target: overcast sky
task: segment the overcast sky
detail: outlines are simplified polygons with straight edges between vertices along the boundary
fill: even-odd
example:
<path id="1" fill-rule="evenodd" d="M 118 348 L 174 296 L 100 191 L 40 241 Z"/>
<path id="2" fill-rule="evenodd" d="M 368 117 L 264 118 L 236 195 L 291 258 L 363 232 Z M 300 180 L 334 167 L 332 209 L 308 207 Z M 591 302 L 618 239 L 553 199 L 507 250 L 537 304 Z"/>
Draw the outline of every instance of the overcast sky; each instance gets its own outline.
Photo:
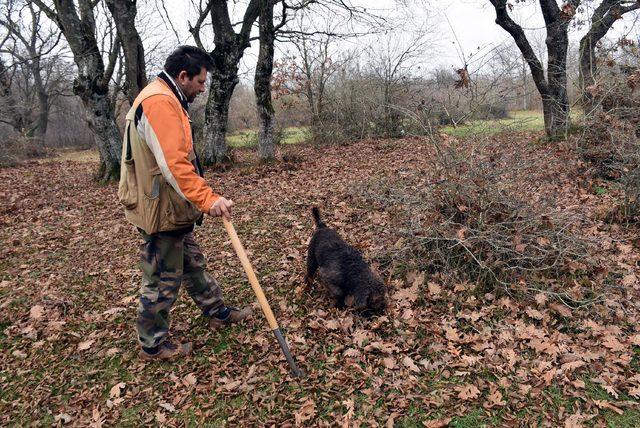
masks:
<path id="1" fill-rule="evenodd" d="M 493 48 L 505 42 L 513 43 L 510 35 L 495 23 L 495 11 L 488 0 L 405 0 L 401 2 L 397 0 L 352 0 L 352 4 L 362 6 L 383 16 L 393 17 L 401 14 L 406 17 L 401 20 L 401 25 L 392 37 L 409 38 L 409 34 L 420 25 L 426 25 L 432 32 L 433 47 L 426 51 L 421 61 L 422 69 L 428 71 L 437 67 L 458 68 L 466 62 L 477 60 Z M 534 44 L 544 45 L 544 23 L 537 1 L 530 1 L 525 4 L 518 4 L 512 13 L 513 18 L 523 27 Z M 628 16 L 624 20 L 617 22 L 608 37 L 616 39 L 624 33 L 638 41 L 638 15 Z M 184 8 L 169 8 L 168 13 L 182 42 L 194 43 L 188 34 Z M 252 79 L 253 69 L 257 55 L 257 40 L 245 54 L 243 68 L 246 79 Z M 337 49 L 350 49 L 363 50 L 373 42 L 371 38 L 359 37 L 338 44 Z M 165 24 L 157 26 L 155 40 L 159 37 L 166 46 L 177 43 L 170 28 Z M 229 3 L 238 19 L 244 14 L 245 2 Z M 585 29 L 571 29 L 570 39 L 576 46 Z M 287 50 L 287 45 L 279 44 L 276 55 L 280 55 Z M 177 5 L 173 1 L 166 4 Z"/>

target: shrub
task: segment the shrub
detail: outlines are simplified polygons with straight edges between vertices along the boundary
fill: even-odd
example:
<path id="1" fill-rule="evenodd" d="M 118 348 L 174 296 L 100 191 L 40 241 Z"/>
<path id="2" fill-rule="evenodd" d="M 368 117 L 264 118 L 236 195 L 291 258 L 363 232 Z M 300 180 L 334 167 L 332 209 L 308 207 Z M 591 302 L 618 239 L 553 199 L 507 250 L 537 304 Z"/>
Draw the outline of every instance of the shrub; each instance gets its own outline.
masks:
<path id="1" fill-rule="evenodd" d="M 552 202 L 542 203 L 519 191 L 514 179 L 522 169 L 520 165 L 506 163 L 498 164 L 491 153 L 480 154 L 475 148 L 466 155 L 449 148 L 434 157 L 433 169 L 441 179 L 428 185 L 397 181 L 390 183 L 372 183 L 361 192 L 369 203 L 396 207 L 395 217 L 405 242 L 397 250 L 394 260 L 409 261 L 419 269 L 447 276 L 453 281 L 472 281 L 490 290 L 497 286 L 509 288 L 515 283 L 542 284 L 553 279 L 562 279 L 578 266 L 588 269 L 585 263 L 589 248 L 589 243 L 573 232 L 578 221 L 575 215 L 551 210 Z"/>

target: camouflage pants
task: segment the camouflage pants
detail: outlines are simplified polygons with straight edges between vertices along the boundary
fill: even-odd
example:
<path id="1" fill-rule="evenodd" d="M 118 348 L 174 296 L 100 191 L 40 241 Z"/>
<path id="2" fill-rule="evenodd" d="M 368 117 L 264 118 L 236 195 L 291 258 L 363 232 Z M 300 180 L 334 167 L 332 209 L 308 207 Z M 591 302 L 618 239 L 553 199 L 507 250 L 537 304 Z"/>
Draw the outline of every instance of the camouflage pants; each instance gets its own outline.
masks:
<path id="1" fill-rule="evenodd" d="M 192 232 L 179 234 L 165 233 L 158 233 L 151 235 L 141 232 L 144 240 L 140 247 L 141 252 L 142 282 L 141 293 L 136 327 L 140 344 L 145 347 L 153 347 L 162 343 L 167 337 L 170 324 L 169 312 L 177 298 L 181 284 L 185 286 L 189 294 L 205 315 L 209 316 L 214 314 L 224 306 L 221 289 L 213 277 L 205 272 L 206 262 L 200 248 L 194 239 Z"/>

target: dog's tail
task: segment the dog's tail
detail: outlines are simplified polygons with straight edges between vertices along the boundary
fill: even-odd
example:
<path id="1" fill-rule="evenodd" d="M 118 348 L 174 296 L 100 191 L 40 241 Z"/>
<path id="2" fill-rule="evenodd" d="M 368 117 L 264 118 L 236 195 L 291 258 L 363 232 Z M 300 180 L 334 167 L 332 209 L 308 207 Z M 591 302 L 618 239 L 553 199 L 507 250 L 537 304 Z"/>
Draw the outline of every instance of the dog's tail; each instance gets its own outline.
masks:
<path id="1" fill-rule="evenodd" d="M 313 207 L 312 209 L 312 213 L 314 218 L 315 224 L 317 228 L 321 228 L 326 227 L 326 224 L 324 224 L 320 216 L 320 213 L 318 208 L 317 207 Z"/>

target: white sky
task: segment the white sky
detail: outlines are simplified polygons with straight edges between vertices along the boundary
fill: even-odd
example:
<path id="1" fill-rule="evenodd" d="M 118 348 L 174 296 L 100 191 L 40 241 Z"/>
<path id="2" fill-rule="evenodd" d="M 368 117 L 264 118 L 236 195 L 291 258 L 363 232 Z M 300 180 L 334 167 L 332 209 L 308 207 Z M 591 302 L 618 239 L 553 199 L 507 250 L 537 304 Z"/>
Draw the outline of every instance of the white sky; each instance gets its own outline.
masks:
<path id="1" fill-rule="evenodd" d="M 468 61 L 480 58 L 496 46 L 506 42 L 512 43 L 511 36 L 495 23 L 495 11 L 488 0 L 351 0 L 352 4 L 363 6 L 384 16 L 393 16 L 401 13 L 409 16 L 402 21 L 401 29 L 394 33 L 393 37 L 408 38 L 411 31 L 426 23 L 433 32 L 433 39 L 438 45 L 427 51 L 420 62 L 424 70 L 432 70 L 437 67 L 458 68 L 464 64 L 463 53 Z M 532 45 L 544 47 L 544 23 L 537 1 L 530 0 L 524 4 L 517 4 L 511 15 L 526 31 Z M 184 7 L 179 7 L 179 4 L 190 4 L 185 0 L 181 1 L 173 0 L 168 3 L 167 11 L 183 43 L 194 43 L 187 30 Z M 608 36 L 614 39 L 625 33 L 638 41 L 639 31 L 636 14 L 627 14 L 625 19 L 616 23 Z M 152 28 L 155 42 L 161 44 L 161 50 L 168 53 L 177 42 L 173 32 L 165 23 Z M 243 80 L 252 80 L 253 70 L 257 56 L 258 41 L 254 41 L 251 48 L 246 51 L 243 61 Z M 363 50 L 372 43 L 372 38 L 360 37 L 344 42 L 340 42 L 338 49 L 352 49 Z M 238 21 L 244 12 L 246 2 L 229 2 Z M 149 0 L 145 7 L 151 9 L 147 11 L 158 16 L 158 0 Z M 576 45 L 584 31 L 584 29 L 571 29 L 570 37 Z M 281 43 L 277 48 L 277 56 L 288 48 Z M 191 21 L 195 22 L 191 11 Z M 404 8 L 397 4 L 403 3 Z M 144 11 L 138 13 L 144 15 Z"/>

